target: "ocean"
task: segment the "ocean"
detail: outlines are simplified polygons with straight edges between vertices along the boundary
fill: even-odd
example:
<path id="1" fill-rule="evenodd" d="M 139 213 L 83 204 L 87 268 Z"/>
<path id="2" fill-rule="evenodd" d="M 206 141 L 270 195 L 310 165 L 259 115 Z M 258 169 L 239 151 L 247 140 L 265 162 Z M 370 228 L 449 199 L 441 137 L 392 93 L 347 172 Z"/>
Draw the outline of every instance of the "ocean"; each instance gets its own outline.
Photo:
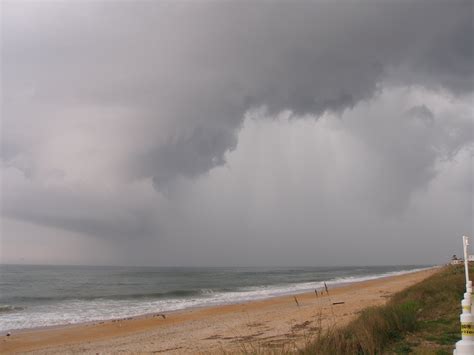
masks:
<path id="1" fill-rule="evenodd" d="M 355 267 L 257 267 L 213 268 L 156 267 L 57 266 L 20 265 L 0 265 L 0 331 L 78 323 L 135 316 L 150 313 L 175 311 L 193 307 L 235 303 L 324 288 L 324 282 L 331 286 L 410 272 L 430 267 L 426 265 L 379 266 Z"/>

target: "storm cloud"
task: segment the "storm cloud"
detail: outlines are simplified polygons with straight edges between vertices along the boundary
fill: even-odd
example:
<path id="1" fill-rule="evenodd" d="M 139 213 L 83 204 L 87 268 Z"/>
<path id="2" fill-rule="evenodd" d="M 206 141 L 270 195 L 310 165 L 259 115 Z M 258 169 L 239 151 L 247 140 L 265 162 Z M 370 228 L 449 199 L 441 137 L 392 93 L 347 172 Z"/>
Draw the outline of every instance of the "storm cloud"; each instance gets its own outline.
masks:
<path id="1" fill-rule="evenodd" d="M 147 263 L 184 263 L 205 264 L 209 259 L 204 246 L 213 245 L 214 264 L 224 264 L 233 246 L 247 252 L 244 263 L 269 264 L 281 251 L 268 251 L 267 244 L 278 241 L 284 250 L 291 250 L 290 237 L 302 240 L 285 263 L 297 264 L 307 246 L 335 245 L 334 240 L 352 231 L 351 239 L 365 249 L 384 231 L 408 241 L 423 228 L 414 216 L 425 214 L 414 207 L 440 194 L 439 179 L 448 179 L 460 189 L 447 207 L 435 201 L 432 214 L 459 207 L 459 216 L 446 218 L 446 228 L 438 231 L 455 235 L 472 232 L 472 187 L 469 167 L 473 147 L 472 114 L 473 82 L 472 1 L 360 2 L 264 2 L 251 4 L 244 2 L 17 2 L 2 2 L 2 214 L 9 224 L 24 223 L 82 235 L 86 243 L 104 239 L 127 256 L 127 262 L 138 263 L 150 245 L 156 245 L 161 260 L 146 256 Z M 434 231 L 428 228 L 416 236 L 425 241 Z M 15 230 L 4 229 L 4 238 L 15 240 Z M 311 131 L 316 142 L 303 141 Z M 304 166 L 294 166 L 296 158 L 305 160 Z M 303 217 L 310 212 L 319 223 Z M 366 259 L 354 258 L 348 262 L 358 263 Z M 459 172 L 454 177 L 446 169 Z M 278 228 L 278 221 L 289 221 Z M 425 255 L 427 262 L 436 257 Z M 214 212 L 208 216 L 201 209 Z M 233 186 L 233 193 L 224 186 Z"/>

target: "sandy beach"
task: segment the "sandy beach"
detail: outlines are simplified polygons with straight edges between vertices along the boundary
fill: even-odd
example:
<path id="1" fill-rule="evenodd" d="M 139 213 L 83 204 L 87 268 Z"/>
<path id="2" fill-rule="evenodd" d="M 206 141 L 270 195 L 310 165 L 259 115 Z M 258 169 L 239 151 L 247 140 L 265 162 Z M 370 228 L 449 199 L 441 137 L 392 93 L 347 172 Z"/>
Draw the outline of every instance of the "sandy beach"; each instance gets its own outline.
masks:
<path id="1" fill-rule="evenodd" d="M 288 349 L 303 346 L 320 327 L 325 328 L 331 326 L 342 326 L 352 319 L 365 307 L 382 304 L 394 293 L 418 282 L 438 271 L 438 269 L 431 269 L 412 273 L 350 284 L 329 290 L 329 294 L 317 295 L 314 292 L 236 304 L 193 309 L 169 313 L 164 315 L 154 314 L 139 317 L 84 324 L 15 332 L 10 337 L 2 336 L 0 347 L 2 353 L 80 353 L 144 352 L 155 353 L 208 353 L 237 352 L 246 350 L 281 347 Z"/>

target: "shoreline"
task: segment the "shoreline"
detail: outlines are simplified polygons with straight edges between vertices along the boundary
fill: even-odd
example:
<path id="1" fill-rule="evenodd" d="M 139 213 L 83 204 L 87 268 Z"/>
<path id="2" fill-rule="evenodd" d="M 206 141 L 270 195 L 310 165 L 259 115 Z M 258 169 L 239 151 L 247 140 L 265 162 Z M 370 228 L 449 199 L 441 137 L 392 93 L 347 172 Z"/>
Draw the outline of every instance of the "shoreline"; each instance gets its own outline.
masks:
<path id="1" fill-rule="evenodd" d="M 265 296 L 258 298 L 237 301 L 233 302 L 197 305 L 181 308 L 183 309 L 164 310 L 160 312 L 149 312 L 140 314 L 114 318 L 99 319 L 74 323 L 68 323 L 48 325 L 26 328 L 13 328 L 2 330 L 0 336 L 4 335 L 8 332 L 18 334 L 46 330 L 52 330 L 60 328 L 65 328 L 95 324 L 106 322 L 112 322 L 136 319 L 142 319 L 156 315 L 166 314 L 164 315 L 172 314 L 205 308 L 244 304 L 250 302 L 269 300 L 280 297 L 297 296 L 313 292 L 313 288 L 285 292 L 278 294 Z M 334 289 L 368 281 L 378 280 L 415 273 L 427 270 L 436 269 L 442 267 L 442 264 L 433 266 L 418 268 L 410 270 L 390 272 L 386 274 L 372 275 L 365 277 L 356 277 L 356 281 L 346 281 L 347 278 L 338 279 L 334 279 L 326 281 L 317 281 L 320 283 L 326 283 L 329 288 Z M 323 292 L 324 288 L 320 286 L 317 288 L 318 292 Z"/>
<path id="2" fill-rule="evenodd" d="M 81 321 L 74 323 L 65 323 L 39 326 L 24 328 L 14 328 L 4 329 L 0 331 L 0 336 L 4 335 L 8 332 L 19 334 L 21 333 L 71 327 L 84 325 L 96 324 L 104 322 L 119 321 L 134 319 L 139 319 L 159 314 L 173 314 L 179 312 L 184 312 L 190 310 L 231 305 L 244 304 L 250 302 L 266 300 L 288 296 L 296 296 L 307 293 L 312 293 L 316 289 L 320 292 L 324 291 L 324 287 L 320 286 L 315 288 L 309 288 L 278 293 L 255 298 L 226 302 L 205 304 L 189 306 L 178 309 L 165 310 L 158 312 L 148 312 L 132 315 L 127 315 L 122 317 L 98 319 L 95 320 Z M 381 280 L 395 276 L 399 276 L 442 267 L 441 265 L 430 266 L 407 270 L 389 272 L 385 274 L 380 274 L 355 277 L 353 282 L 350 278 L 338 278 L 325 281 L 317 281 L 317 283 L 326 283 L 329 288 L 334 289 L 367 281 L 377 280 Z"/>
<path id="3" fill-rule="evenodd" d="M 180 353 L 190 351 L 189 346 L 198 346 L 198 352 L 220 352 L 255 343 L 272 347 L 286 343 L 298 346 L 311 331 L 315 332 L 317 323 L 322 329 L 332 325 L 340 326 L 346 323 L 365 307 L 384 303 L 393 294 L 439 271 L 440 266 L 427 269 L 362 281 L 330 286 L 329 295 L 325 294 L 317 297 L 314 292 L 295 293 L 281 296 L 230 304 L 196 307 L 173 311 L 165 312 L 166 318 L 161 317 L 159 313 L 151 313 L 130 317 L 82 323 L 15 330 L 10 337 L 3 337 L 0 348 L 4 352 L 25 352 L 29 351 L 54 353 L 81 352 L 111 352 L 160 351 Z"/>

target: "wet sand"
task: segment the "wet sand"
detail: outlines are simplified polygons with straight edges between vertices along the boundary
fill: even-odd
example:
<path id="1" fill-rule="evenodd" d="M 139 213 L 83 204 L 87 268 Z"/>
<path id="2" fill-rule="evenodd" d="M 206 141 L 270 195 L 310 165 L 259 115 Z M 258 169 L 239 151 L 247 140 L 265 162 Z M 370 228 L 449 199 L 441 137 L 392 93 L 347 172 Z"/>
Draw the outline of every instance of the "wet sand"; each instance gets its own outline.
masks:
<path id="1" fill-rule="evenodd" d="M 421 281 L 440 269 L 430 269 L 413 273 L 350 284 L 329 290 L 329 294 L 317 295 L 313 292 L 230 305 L 217 306 L 166 313 L 164 317 L 158 314 L 154 314 L 119 320 L 113 320 L 84 324 L 15 332 L 9 337 L 2 335 L 0 346 L 0 353 L 17 353 L 33 352 L 38 354 L 53 353 L 57 354 L 76 353 L 164 353 L 169 354 L 238 352 L 279 348 L 283 347 L 288 350 L 303 346 L 318 330 L 333 326 L 342 326 L 351 320 L 365 307 L 383 304 L 392 294 Z"/>

